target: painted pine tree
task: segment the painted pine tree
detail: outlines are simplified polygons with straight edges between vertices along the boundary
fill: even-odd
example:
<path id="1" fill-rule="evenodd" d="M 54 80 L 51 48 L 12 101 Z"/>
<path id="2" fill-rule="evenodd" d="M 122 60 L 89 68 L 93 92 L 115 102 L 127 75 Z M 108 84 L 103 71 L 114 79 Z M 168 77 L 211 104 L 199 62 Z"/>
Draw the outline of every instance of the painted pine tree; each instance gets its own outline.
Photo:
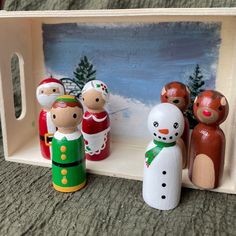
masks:
<path id="1" fill-rule="evenodd" d="M 93 64 L 88 60 L 89 59 L 85 56 L 81 58 L 80 62 L 73 73 L 74 74 L 74 78 L 73 79 L 69 78 L 64 78 L 60 79 L 63 83 L 65 87 L 66 91 L 67 94 L 74 95 L 78 97 L 79 98 L 81 94 L 83 88 L 86 83 L 92 80 L 95 80 L 96 76 L 96 69 L 95 71 Z"/>
<path id="2" fill-rule="evenodd" d="M 77 83 L 80 90 L 81 91 L 86 83 L 90 81 L 95 80 L 96 74 L 96 70 L 95 70 L 93 65 L 88 59 L 85 55 L 81 60 L 78 66 L 74 72 L 73 72 L 75 77 L 74 80 Z"/>
<path id="3" fill-rule="evenodd" d="M 194 71 L 192 75 L 189 76 L 188 81 L 188 87 L 190 91 L 190 99 L 191 97 L 190 105 L 186 112 L 187 117 L 190 123 L 190 127 L 191 129 L 195 127 L 198 123 L 198 122 L 194 116 L 193 111 L 193 105 L 195 97 L 201 92 L 203 91 L 202 87 L 205 84 L 202 73 L 201 74 L 200 66 L 197 64 Z"/>

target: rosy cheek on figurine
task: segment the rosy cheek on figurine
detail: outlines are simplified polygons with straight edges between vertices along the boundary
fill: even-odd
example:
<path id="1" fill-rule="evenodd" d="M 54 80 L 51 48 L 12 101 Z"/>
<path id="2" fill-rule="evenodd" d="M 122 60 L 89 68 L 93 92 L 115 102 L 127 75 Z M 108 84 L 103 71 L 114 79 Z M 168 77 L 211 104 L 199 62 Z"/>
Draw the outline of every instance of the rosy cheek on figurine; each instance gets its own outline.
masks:
<path id="1" fill-rule="evenodd" d="M 180 200 L 182 177 L 182 153 L 180 147 L 176 142 L 181 136 L 184 130 L 184 118 L 182 112 L 174 105 L 167 103 L 163 103 L 154 107 L 151 111 L 148 117 L 148 128 L 153 138 L 146 149 L 144 165 L 143 186 L 143 199 L 151 207 L 161 210 L 169 210 L 175 208 L 178 204 Z"/>
<path id="2" fill-rule="evenodd" d="M 104 107 L 109 97 L 109 93 L 106 85 L 102 81 L 94 80 L 87 83 L 84 87 L 82 91 L 82 97 L 84 105 L 87 111 L 84 113 L 82 123 L 82 131 L 85 143 L 86 159 L 93 161 L 97 161 L 102 160 L 106 158 L 110 155 L 110 123 L 109 116 L 107 112 Z"/>

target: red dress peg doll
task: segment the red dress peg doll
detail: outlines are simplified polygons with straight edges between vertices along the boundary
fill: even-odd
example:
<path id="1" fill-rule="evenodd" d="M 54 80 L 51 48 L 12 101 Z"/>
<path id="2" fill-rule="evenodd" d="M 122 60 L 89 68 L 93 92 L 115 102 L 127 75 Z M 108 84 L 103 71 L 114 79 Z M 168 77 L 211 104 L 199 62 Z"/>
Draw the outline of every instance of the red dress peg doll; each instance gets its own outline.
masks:
<path id="1" fill-rule="evenodd" d="M 179 146 L 181 147 L 182 151 L 183 160 L 182 167 L 186 169 L 188 161 L 189 143 L 189 122 L 187 118 L 184 113 L 188 107 L 190 102 L 190 93 L 188 87 L 182 83 L 177 81 L 175 82 L 171 82 L 167 84 L 162 88 L 161 95 L 161 102 L 164 103 L 170 103 L 178 107 L 182 112 L 184 116 L 184 120 L 185 124 L 184 127 L 184 131 L 181 137 L 178 141 Z"/>
<path id="2" fill-rule="evenodd" d="M 224 122 L 227 117 L 229 109 L 228 103 L 225 97 L 220 93 L 216 91 L 210 90 L 206 90 L 197 96 L 194 102 L 194 114 L 200 123 L 194 128 L 191 137 L 190 154 L 189 177 L 193 184 L 199 187 L 205 189 L 212 189 L 218 187 L 223 173 L 224 164 L 225 146 L 225 136 L 219 125 Z"/>
<path id="3" fill-rule="evenodd" d="M 52 77 L 42 80 L 38 86 L 36 92 L 36 96 L 38 101 L 42 108 L 41 112 L 40 112 L 38 124 L 39 124 L 39 131 L 40 145 L 42 156 L 47 159 L 50 159 L 51 155 L 50 153 L 50 149 L 49 145 L 47 145 L 52 139 L 52 137 L 56 130 L 56 128 L 51 119 L 50 110 L 52 105 L 57 98 L 58 96 L 63 95 L 65 94 L 65 90 L 63 85 L 60 81 Z"/>
<path id="4" fill-rule="evenodd" d="M 94 80 L 87 83 L 84 87 L 82 91 L 82 96 L 83 102 L 87 110 L 83 115 L 82 126 L 82 131 L 85 143 L 85 147 L 86 157 L 88 160 L 97 161 L 104 159 L 108 157 L 110 153 L 110 123 L 109 116 L 107 112 L 104 108 L 105 104 L 109 97 L 107 86 L 101 81 L 97 80 Z"/>

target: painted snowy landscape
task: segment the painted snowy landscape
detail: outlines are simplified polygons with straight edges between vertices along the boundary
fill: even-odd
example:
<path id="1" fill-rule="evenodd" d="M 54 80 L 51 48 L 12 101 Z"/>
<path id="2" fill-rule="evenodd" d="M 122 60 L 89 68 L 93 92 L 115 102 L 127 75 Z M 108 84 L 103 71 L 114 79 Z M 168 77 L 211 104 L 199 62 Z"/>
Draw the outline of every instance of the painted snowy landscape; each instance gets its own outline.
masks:
<path id="1" fill-rule="evenodd" d="M 167 83 L 173 81 L 179 81 L 188 85 L 195 92 L 215 87 L 215 83 L 219 49 L 220 45 L 220 31 L 221 25 L 217 23 L 187 22 L 162 22 L 164 23 L 146 24 L 78 24 L 74 23 L 60 24 L 44 24 L 43 27 L 44 52 L 46 69 L 45 74 L 50 75 L 50 74 L 59 79 L 65 78 L 69 81 L 74 81 L 77 85 L 77 89 L 81 90 L 86 81 L 96 79 L 104 81 L 109 87 L 111 94 L 109 103 L 107 107 L 109 111 L 111 120 L 113 134 L 130 137 L 145 138 L 150 137 L 147 130 L 146 120 L 149 112 L 152 107 L 159 102 L 161 88 Z"/>

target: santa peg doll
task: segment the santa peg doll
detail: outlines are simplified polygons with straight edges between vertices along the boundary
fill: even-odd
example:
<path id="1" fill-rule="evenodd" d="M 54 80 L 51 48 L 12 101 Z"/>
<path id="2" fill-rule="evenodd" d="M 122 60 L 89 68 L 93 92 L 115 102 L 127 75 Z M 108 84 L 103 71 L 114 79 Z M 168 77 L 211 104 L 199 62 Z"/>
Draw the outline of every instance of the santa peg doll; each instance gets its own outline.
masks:
<path id="1" fill-rule="evenodd" d="M 82 131 L 85 143 L 85 150 L 87 159 L 93 161 L 98 161 L 104 159 L 108 157 L 110 153 L 110 123 L 109 116 L 107 112 L 104 107 L 109 97 L 109 93 L 106 84 L 98 80 L 94 80 L 87 83 L 84 87 L 82 91 L 82 96 L 83 102 L 87 110 L 83 115 L 82 126 Z"/>
<path id="2" fill-rule="evenodd" d="M 51 119 L 50 112 L 51 107 L 53 103 L 57 98 L 58 96 L 63 95 L 65 94 L 65 90 L 63 85 L 61 81 L 57 79 L 51 77 L 41 81 L 38 86 L 36 92 L 36 96 L 38 101 L 42 108 L 40 113 L 38 122 L 39 128 L 39 134 L 41 153 L 44 158 L 49 159 L 50 159 L 51 153 L 50 155 L 50 150 L 49 143 L 51 142 L 53 134 L 55 133 L 56 129 L 56 128 Z"/>
<path id="3" fill-rule="evenodd" d="M 183 155 L 183 159 L 182 168 L 186 168 L 188 163 L 189 143 L 189 132 L 190 134 L 189 122 L 185 114 L 185 112 L 188 107 L 190 103 L 190 92 L 187 86 L 180 82 L 175 81 L 167 84 L 162 88 L 161 95 L 161 102 L 164 103 L 170 103 L 178 107 L 182 112 L 183 113 L 185 122 L 183 136 L 182 134 L 181 139 L 178 140 L 178 143 L 181 148 Z"/>
<path id="4" fill-rule="evenodd" d="M 83 114 L 83 108 L 81 103 L 77 100 L 75 96 L 65 95 L 57 98 L 53 105 L 51 109 L 51 114 L 52 120 L 55 125 L 58 129 L 54 135 L 51 145 L 52 145 L 52 175 L 53 185 L 56 190 L 62 192 L 73 192 L 78 190 L 84 187 L 86 182 L 86 173 L 85 162 L 84 143 L 83 138 L 77 127 L 81 122 Z"/>

